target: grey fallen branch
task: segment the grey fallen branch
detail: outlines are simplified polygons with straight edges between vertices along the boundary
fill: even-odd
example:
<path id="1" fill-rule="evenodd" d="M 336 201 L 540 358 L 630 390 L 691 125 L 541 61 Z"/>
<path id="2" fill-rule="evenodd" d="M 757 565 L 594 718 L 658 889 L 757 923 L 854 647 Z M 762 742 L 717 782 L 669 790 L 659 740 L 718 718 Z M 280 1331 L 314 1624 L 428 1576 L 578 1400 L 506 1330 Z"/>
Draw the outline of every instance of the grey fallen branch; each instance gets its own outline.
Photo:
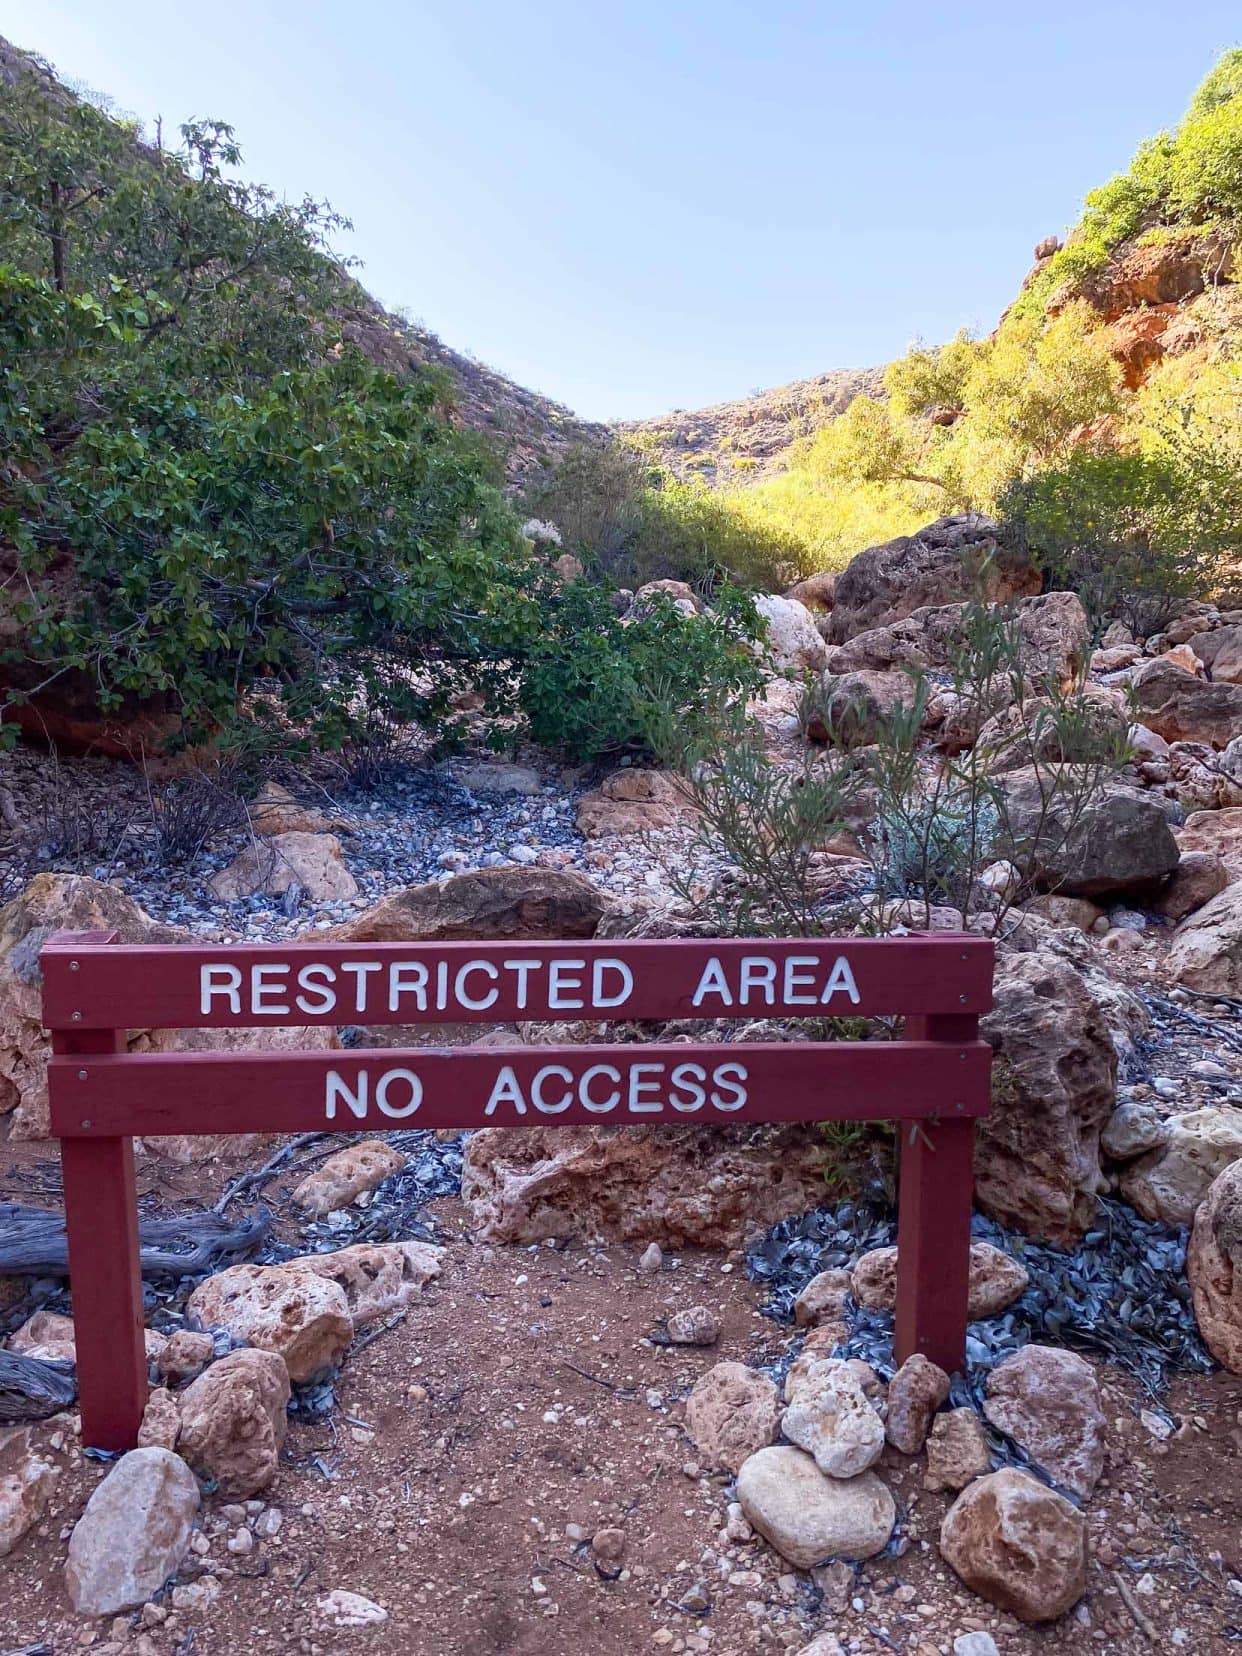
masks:
<path id="1" fill-rule="evenodd" d="M 264 1209 L 232 1226 L 215 1211 L 140 1220 L 140 1257 L 143 1277 L 174 1277 L 197 1275 L 248 1256 L 261 1244 L 270 1230 L 271 1214 Z M 67 1278 L 68 1274 L 68 1247 L 63 1213 L 5 1202 L 0 1205 L 0 1275 Z"/>
<path id="2" fill-rule="evenodd" d="M 76 1398 L 76 1384 L 72 1365 L 65 1362 L 46 1361 L 7 1351 L 0 1351 L 0 1422 L 7 1423 L 44 1419 L 70 1406 Z"/>

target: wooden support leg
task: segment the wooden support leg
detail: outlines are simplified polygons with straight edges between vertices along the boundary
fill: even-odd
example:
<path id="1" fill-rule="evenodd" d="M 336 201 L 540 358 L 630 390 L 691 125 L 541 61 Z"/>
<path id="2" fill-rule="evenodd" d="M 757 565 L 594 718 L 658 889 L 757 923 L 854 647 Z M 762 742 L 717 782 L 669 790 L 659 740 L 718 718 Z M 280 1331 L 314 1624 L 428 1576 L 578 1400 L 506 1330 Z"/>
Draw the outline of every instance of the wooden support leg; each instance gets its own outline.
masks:
<path id="1" fill-rule="evenodd" d="M 135 1447 L 148 1393 L 133 1144 L 131 1138 L 65 1138 L 60 1141 L 83 1446 L 121 1452 Z M 120 1040 L 118 1032 L 85 1031 L 56 1036 L 56 1050 L 81 1054 L 117 1051 Z"/>
<path id="2" fill-rule="evenodd" d="M 899 1166 L 898 1278 L 894 1354 L 898 1365 L 918 1351 L 950 1374 L 964 1370 L 969 1278 L 970 1227 L 973 1195 L 973 1121 L 968 1119 L 903 1124 Z M 971 1017 L 940 1017 L 908 1022 L 909 1039 L 974 1040 L 978 1021 Z"/>

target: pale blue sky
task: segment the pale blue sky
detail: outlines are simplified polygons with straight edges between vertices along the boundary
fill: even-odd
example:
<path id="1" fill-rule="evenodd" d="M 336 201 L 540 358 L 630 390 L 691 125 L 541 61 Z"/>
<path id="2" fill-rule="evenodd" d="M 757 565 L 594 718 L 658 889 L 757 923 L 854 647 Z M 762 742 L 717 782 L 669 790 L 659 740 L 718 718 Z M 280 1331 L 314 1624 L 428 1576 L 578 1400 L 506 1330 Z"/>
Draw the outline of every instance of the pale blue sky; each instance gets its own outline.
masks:
<path id="1" fill-rule="evenodd" d="M 1242 38 L 1238 0 L 1201 0 L 1171 9 L 1165 0 L 1049 0 L 1021 7 L 995 0 L 853 0 L 848 4 L 785 0 L 632 0 L 571 4 L 564 0 L 220 0 L 200 6 L 133 0 L 0 0 L 0 32 L 144 118 L 224 117 L 236 126 L 250 175 L 289 195 L 325 195 L 356 224 L 340 248 L 363 259 L 362 279 L 385 303 L 406 306 L 447 341 L 591 417 L 629 417 L 700 405 L 830 369 L 884 362 L 918 336 L 937 342 L 964 325 L 990 329 L 1029 265 L 1033 242 L 1073 221 L 1084 192 L 1124 165 L 1139 139 L 1176 119 L 1218 52 Z"/>

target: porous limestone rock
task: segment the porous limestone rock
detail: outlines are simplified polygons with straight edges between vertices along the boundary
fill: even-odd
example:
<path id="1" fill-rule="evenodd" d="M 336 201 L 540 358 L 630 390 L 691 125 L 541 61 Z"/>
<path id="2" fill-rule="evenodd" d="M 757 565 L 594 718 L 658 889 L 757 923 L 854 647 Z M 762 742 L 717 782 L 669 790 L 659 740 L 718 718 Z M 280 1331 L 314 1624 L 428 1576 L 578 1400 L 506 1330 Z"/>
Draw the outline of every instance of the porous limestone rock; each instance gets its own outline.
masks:
<path id="1" fill-rule="evenodd" d="M 576 827 L 586 838 L 596 838 L 616 834 L 641 833 L 667 829 L 674 824 L 684 803 L 672 778 L 660 770 L 628 766 L 607 776 L 597 789 L 583 795 L 576 809 Z"/>
<path id="2" fill-rule="evenodd" d="M 1242 880 L 1232 884 L 1178 926 L 1167 957 L 1168 968 L 1178 983 L 1192 989 L 1233 996 L 1242 994 Z"/>
<path id="3" fill-rule="evenodd" d="M 776 1386 L 767 1376 L 736 1361 L 724 1361 L 705 1372 L 692 1389 L 686 1402 L 686 1431 L 707 1466 L 736 1473 L 749 1456 L 775 1441 L 779 1431 L 781 1407 Z"/>
<path id="4" fill-rule="evenodd" d="M 697 1305 L 678 1310 L 669 1316 L 666 1323 L 667 1338 L 672 1344 L 705 1347 L 713 1345 L 718 1341 L 721 1330 L 720 1318 L 707 1306 Z"/>
<path id="5" fill-rule="evenodd" d="M 232 901 L 258 894 L 282 895 L 295 886 L 311 901 L 338 901 L 356 897 L 359 887 L 344 863 L 340 840 L 335 835 L 324 833 L 284 832 L 260 838 L 244 848 L 232 862 L 208 881 L 211 892 L 220 901 Z"/>
<path id="6" fill-rule="evenodd" d="M 315 835 L 350 829 L 352 825 L 345 819 L 333 817 L 319 808 L 301 802 L 287 789 L 270 779 L 263 787 L 250 807 L 249 822 L 255 833 L 265 836 L 293 833 Z"/>
<path id="7" fill-rule="evenodd" d="M 781 1446 L 761 1449 L 746 1460 L 737 1477 L 737 1498 L 749 1523 L 795 1568 L 806 1571 L 829 1559 L 862 1560 L 877 1555 L 889 1541 L 896 1521 L 896 1506 L 888 1489 L 872 1471 L 844 1479 L 824 1476 L 811 1456 L 798 1449 Z"/>
<path id="8" fill-rule="evenodd" d="M 299 1384 L 324 1377 L 339 1364 L 353 1336 L 354 1328 L 346 1294 L 337 1283 L 308 1269 L 246 1264 L 233 1266 L 204 1280 L 190 1295 L 188 1313 L 208 1328 L 223 1327 L 236 1340 L 283 1356 L 291 1381 Z"/>
<path id="9" fill-rule="evenodd" d="M 824 641 L 806 604 L 788 596 L 762 595 L 755 600 L 755 608 L 764 625 L 763 645 L 770 661 L 779 671 L 798 672 L 822 670 L 826 663 L 827 651 Z"/>
<path id="10" fill-rule="evenodd" d="M 393 892 L 359 916 L 324 936 L 336 942 L 407 942 L 543 940 L 586 938 L 593 936 L 608 905 L 604 896 L 588 879 L 574 871 L 525 866 L 488 868 Z"/>
<path id="11" fill-rule="evenodd" d="M 823 1144 L 814 1131 L 795 1124 L 759 1129 L 693 1125 L 673 1127 L 528 1127 L 479 1130 L 466 1143 L 461 1194 L 474 1228 L 491 1241 L 524 1244 L 555 1238 L 582 1237 L 627 1242 L 656 1241 L 667 1248 L 739 1246 L 748 1232 L 817 1206 L 823 1191 Z"/>
<path id="12" fill-rule="evenodd" d="M 156 1358 L 157 1373 L 171 1385 L 184 1384 L 198 1375 L 213 1361 L 215 1354 L 213 1339 L 207 1334 L 183 1328 L 175 1331 L 168 1339 Z"/>
<path id="13" fill-rule="evenodd" d="M 904 536 L 873 546 L 856 555 L 834 581 L 830 637 L 838 643 L 864 630 L 894 623 L 921 607 L 966 601 L 978 594 L 987 602 L 997 603 L 1040 592 L 1041 578 L 1029 557 L 1006 546 L 999 537 L 995 520 L 972 513 L 940 518 L 911 536 Z"/>
<path id="14" fill-rule="evenodd" d="M 446 1249 L 421 1241 L 409 1240 L 389 1243 L 359 1243 L 341 1249 L 297 1256 L 283 1263 L 282 1269 L 308 1272 L 338 1285 L 343 1292 L 352 1322 L 357 1328 L 404 1306 L 420 1295 L 425 1286 L 440 1275 Z"/>
<path id="15" fill-rule="evenodd" d="M 851 1292 L 851 1274 L 845 1268 L 832 1268 L 818 1273 L 801 1289 L 794 1302 L 794 1315 L 796 1324 L 801 1327 L 810 1326 L 840 1317 Z"/>
<path id="16" fill-rule="evenodd" d="M 948 1398 L 951 1378 L 944 1370 L 920 1353 L 914 1353 L 898 1368 L 888 1385 L 885 1433 L 888 1442 L 901 1453 L 914 1456 L 922 1449 L 935 1413 Z"/>
<path id="17" fill-rule="evenodd" d="M 320 1216 L 348 1206 L 360 1195 L 375 1188 L 407 1163 L 407 1156 L 381 1139 L 370 1139 L 346 1146 L 332 1155 L 297 1186 L 293 1193 L 293 1200 L 311 1215 Z"/>
<path id="18" fill-rule="evenodd" d="M 1029 953 L 1000 953 L 994 973 L 994 1009 L 980 1020 L 981 1035 L 993 1046 L 992 1112 L 976 1124 L 976 1201 L 985 1212 L 1042 1240 L 1063 1244 L 1078 1240 L 1091 1223 L 1102 1182 L 1098 1137 L 1116 1102 L 1117 1051 L 1104 1012 L 1082 975 L 1062 956 L 1038 948 Z"/>
<path id="19" fill-rule="evenodd" d="M 55 1485 L 59 1469 L 34 1449 L 29 1428 L 18 1428 L 0 1433 L 0 1557 L 7 1555 L 44 1514 Z"/>
<path id="20" fill-rule="evenodd" d="M 940 1554 L 967 1586 L 993 1604 L 1030 1623 L 1056 1620 L 1072 1608 L 1085 1591 L 1087 1558 L 1085 1518 L 1072 1504 L 1020 1470 L 1004 1469 L 972 1481 L 958 1497 L 944 1519 L 940 1535 Z"/>
<path id="21" fill-rule="evenodd" d="M 1027 1345 L 998 1364 L 988 1378 L 984 1414 L 992 1425 L 1012 1438 L 1051 1479 L 1083 1499 L 1091 1495 L 1105 1465 L 1105 1424 L 1095 1372 L 1089 1363 L 1075 1353 L 1053 1347 Z"/>
<path id="22" fill-rule="evenodd" d="M 783 1436 L 812 1455 L 819 1470 L 832 1477 L 847 1479 L 867 1470 L 881 1457 L 885 1438 L 884 1426 L 859 1383 L 844 1362 L 829 1360 L 817 1362 L 797 1389 L 781 1418 Z"/>
<path id="23" fill-rule="evenodd" d="M 1153 659 L 1138 670 L 1133 679 L 1134 706 L 1142 723 L 1170 742 L 1200 742 L 1221 750 L 1242 730 L 1242 685 L 1204 680 L 1165 659 Z"/>
<path id="24" fill-rule="evenodd" d="M 971 1321 L 982 1320 L 998 1315 L 1022 1295 L 1029 1284 L 1029 1275 L 1020 1261 L 987 1243 L 975 1242 L 970 1247 L 968 1314 Z M 874 1309 L 893 1310 L 896 1304 L 897 1247 L 890 1246 L 870 1250 L 857 1260 L 850 1277 L 853 1294 L 860 1304 Z"/>
<path id="25" fill-rule="evenodd" d="M 111 1616 L 146 1602 L 159 1591 L 184 1558 L 200 1503 L 199 1484 L 183 1459 L 164 1448 L 136 1448 L 121 1457 L 91 1495 L 69 1541 L 64 1581 L 73 1607 L 81 1616 Z"/>
<path id="26" fill-rule="evenodd" d="M 250 1499 L 268 1486 L 277 1475 L 279 1454 L 285 1439 L 290 1388 L 289 1372 L 283 1358 L 270 1350 L 240 1349 L 227 1354 L 189 1385 L 180 1398 L 180 1432 L 177 1444 L 181 1456 L 200 1476 L 214 1481 L 223 1497 L 233 1500 Z"/>
<path id="27" fill-rule="evenodd" d="M 1218 1175 L 1196 1214 L 1187 1259 L 1187 1268 L 1196 1319 L 1202 1338 L 1216 1360 L 1233 1374 L 1242 1375 L 1242 1161 L 1236 1161 Z"/>
<path id="28" fill-rule="evenodd" d="M 137 1437 L 137 1447 L 157 1447 L 175 1451 L 180 1427 L 180 1413 L 177 1400 L 167 1387 L 157 1387 L 150 1390 Z"/>
<path id="29" fill-rule="evenodd" d="M 959 1490 L 991 1471 L 992 1461 L 987 1436 L 979 1415 L 970 1407 L 960 1407 L 939 1413 L 934 1417 L 926 1443 L 926 1467 L 924 1485 L 929 1491 Z"/>
<path id="30" fill-rule="evenodd" d="M 1126 1168 L 1121 1177 L 1122 1195 L 1146 1218 L 1176 1226 L 1189 1225 L 1213 1181 L 1225 1168 L 1242 1158 L 1242 1109 L 1228 1105 L 1205 1105 L 1198 1109 L 1169 1118 L 1163 1144 Z"/>

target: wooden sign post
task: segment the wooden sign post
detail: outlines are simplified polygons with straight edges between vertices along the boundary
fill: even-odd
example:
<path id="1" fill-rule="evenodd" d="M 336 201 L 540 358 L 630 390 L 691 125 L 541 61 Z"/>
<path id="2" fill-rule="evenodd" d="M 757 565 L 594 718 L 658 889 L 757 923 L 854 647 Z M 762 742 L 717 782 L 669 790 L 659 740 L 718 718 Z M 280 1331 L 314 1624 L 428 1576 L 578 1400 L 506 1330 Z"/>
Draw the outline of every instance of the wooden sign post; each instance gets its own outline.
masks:
<path id="1" fill-rule="evenodd" d="M 42 949 L 44 1022 L 53 1035 L 49 1079 L 52 1131 L 61 1139 L 83 1443 L 118 1451 L 134 1446 L 147 1395 L 132 1139 L 159 1135 L 498 1127 L 534 1124 L 891 1120 L 912 1123 L 901 1138 L 896 1356 L 920 1351 L 949 1371 L 961 1367 L 965 1341 L 974 1118 L 989 1110 L 990 1047 L 978 1038 L 978 1017 L 991 1006 L 993 944 L 969 935 L 933 934 L 878 940 L 755 940 L 406 945 L 127 946 L 102 933 L 58 933 Z M 866 1017 L 904 1015 L 904 1039 L 888 1042 L 720 1042 L 520 1048 L 128 1054 L 127 1029 L 536 1021 Z"/>

